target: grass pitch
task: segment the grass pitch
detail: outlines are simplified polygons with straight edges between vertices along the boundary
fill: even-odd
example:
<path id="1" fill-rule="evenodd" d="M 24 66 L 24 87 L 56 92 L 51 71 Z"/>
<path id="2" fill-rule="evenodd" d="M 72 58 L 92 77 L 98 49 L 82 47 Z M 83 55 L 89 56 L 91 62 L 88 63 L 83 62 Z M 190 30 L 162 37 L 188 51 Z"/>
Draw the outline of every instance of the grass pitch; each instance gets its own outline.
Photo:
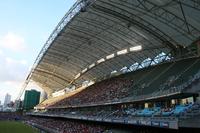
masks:
<path id="1" fill-rule="evenodd" d="M 33 129 L 33 128 L 26 125 L 20 122 L 10 121 L 0 121 L 0 133 L 40 133 L 35 129 Z"/>

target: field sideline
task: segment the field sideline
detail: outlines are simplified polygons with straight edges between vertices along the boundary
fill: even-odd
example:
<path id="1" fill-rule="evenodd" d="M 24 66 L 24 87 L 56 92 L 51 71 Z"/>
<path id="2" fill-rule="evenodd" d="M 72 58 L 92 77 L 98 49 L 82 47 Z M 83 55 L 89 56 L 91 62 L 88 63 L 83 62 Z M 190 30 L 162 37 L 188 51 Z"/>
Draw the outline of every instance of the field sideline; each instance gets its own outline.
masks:
<path id="1" fill-rule="evenodd" d="M 39 133 L 37 130 L 30 127 L 20 122 L 10 121 L 0 121 L 0 133 Z"/>

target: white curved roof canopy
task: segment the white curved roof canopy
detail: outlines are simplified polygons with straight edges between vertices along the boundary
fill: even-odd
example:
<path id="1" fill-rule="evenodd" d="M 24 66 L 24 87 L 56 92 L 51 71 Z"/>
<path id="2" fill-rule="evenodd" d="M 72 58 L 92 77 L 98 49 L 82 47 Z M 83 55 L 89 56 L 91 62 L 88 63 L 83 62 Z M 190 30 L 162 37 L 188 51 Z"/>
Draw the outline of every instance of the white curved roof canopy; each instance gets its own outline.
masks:
<path id="1" fill-rule="evenodd" d="M 83 0 L 81 1 L 77 1 L 67 14 L 64 17 L 51 35 L 47 42 L 40 53 L 27 80 L 32 80 L 36 82 L 49 93 L 51 93 L 56 90 L 65 88 L 69 83 L 77 84 L 83 81 L 101 77 L 110 74 L 111 71 L 120 69 L 125 66 L 130 66 L 136 62 L 141 62 L 147 58 L 153 58 L 161 52 L 168 53 L 172 51 L 176 52 L 177 46 L 187 46 L 189 45 L 200 37 L 200 3 L 195 0 Z M 142 50 L 138 51 L 133 49 L 138 46 L 142 46 Z M 122 54 L 118 52 L 122 50 Z"/>

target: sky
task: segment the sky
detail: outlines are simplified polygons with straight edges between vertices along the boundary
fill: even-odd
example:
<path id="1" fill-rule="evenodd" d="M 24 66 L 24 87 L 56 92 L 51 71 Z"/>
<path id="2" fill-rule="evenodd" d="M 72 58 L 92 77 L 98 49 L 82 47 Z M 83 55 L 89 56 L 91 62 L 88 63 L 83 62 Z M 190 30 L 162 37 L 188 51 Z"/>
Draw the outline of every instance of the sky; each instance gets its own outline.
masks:
<path id="1" fill-rule="evenodd" d="M 6 93 L 12 94 L 12 100 L 16 100 L 15 99 L 19 93 L 20 89 L 28 74 L 37 56 L 51 33 L 61 19 L 69 9 L 75 2 L 77 0 L 0 0 L 0 100 L 2 104 Z M 36 89 L 38 88 L 35 84 L 31 84 L 27 89 Z"/>

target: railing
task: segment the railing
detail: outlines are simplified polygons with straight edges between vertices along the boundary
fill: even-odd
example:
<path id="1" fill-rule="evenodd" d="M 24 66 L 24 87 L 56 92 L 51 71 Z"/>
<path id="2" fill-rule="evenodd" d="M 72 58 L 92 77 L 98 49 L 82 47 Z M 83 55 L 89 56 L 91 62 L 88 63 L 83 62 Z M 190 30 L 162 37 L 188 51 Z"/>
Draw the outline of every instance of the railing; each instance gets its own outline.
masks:
<path id="1" fill-rule="evenodd" d="M 37 114 L 32 114 L 30 115 L 40 116 L 57 117 L 67 118 L 71 119 L 84 120 L 94 121 L 103 122 L 114 123 L 129 124 L 136 125 L 140 125 L 155 126 L 151 123 L 154 122 L 156 122 L 155 121 L 159 123 L 167 122 L 169 126 L 164 128 L 168 128 L 177 129 L 178 127 L 178 118 L 172 117 L 168 118 L 164 117 L 158 117 L 154 118 L 150 117 L 117 117 L 119 118 L 114 117 L 110 117 L 111 115 L 108 117 L 103 118 L 98 116 L 94 116 L 90 117 L 82 115 L 82 116 L 66 114 L 47 114 L 35 113 Z M 175 127 L 170 125 L 175 125 L 173 124 L 177 125 Z M 159 126 L 162 128 L 163 128 L 162 126 L 158 125 Z M 113 114 L 113 113 L 114 112 L 110 113 Z"/>
<path id="2" fill-rule="evenodd" d="M 31 122 L 29 121 L 25 121 L 25 124 L 27 124 L 36 128 L 37 129 L 42 130 L 39 132 L 43 133 L 41 132 L 52 133 L 61 133 L 59 131 L 54 129 L 42 126 L 36 123 Z"/>

